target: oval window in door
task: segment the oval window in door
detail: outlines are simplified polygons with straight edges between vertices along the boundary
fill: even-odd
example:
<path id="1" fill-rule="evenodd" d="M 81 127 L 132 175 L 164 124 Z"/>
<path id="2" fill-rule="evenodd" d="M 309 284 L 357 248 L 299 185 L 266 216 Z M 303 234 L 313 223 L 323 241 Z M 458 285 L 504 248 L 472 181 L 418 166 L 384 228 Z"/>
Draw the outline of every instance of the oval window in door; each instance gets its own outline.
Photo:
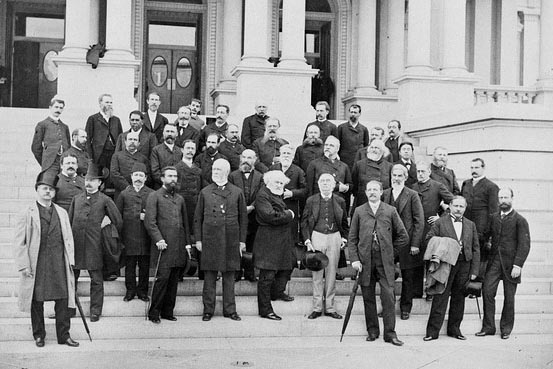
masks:
<path id="1" fill-rule="evenodd" d="M 158 87 L 160 87 L 165 84 L 168 76 L 168 68 L 166 60 L 161 56 L 156 56 L 153 60 L 151 66 L 151 78 L 154 84 Z"/>
<path id="2" fill-rule="evenodd" d="M 183 57 L 177 62 L 176 73 L 176 79 L 179 86 L 183 88 L 187 87 L 190 83 L 192 78 L 192 69 L 191 64 L 189 58 Z"/>
<path id="3" fill-rule="evenodd" d="M 58 76 L 58 70 L 57 66 L 52 59 L 59 54 L 54 50 L 49 50 L 45 55 L 43 61 L 43 72 L 45 77 L 47 81 L 52 82 L 57 80 Z"/>

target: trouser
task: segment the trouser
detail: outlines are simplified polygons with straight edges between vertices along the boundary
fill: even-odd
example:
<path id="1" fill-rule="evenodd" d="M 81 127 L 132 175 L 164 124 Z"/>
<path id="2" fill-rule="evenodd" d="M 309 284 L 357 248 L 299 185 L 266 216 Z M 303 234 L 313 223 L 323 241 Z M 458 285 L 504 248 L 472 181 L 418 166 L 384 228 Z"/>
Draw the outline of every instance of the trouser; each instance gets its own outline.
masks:
<path id="1" fill-rule="evenodd" d="M 47 176 L 44 178 L 52 178 L 57 176 L 60 172 L 60 156 L 58 155 L 57 154 L 52 164 L 47 168 L 42 168 L 42 172 Z"/>
<path id="2" fill-rule="evenodd" d="M 205 270 L 204 273 L 204 281 L 202 297 L 204 307 L 203 314 L 214 314 L 216 302 L 216 289 L 217 271 Z M 226 316 L 236 313 L 236 309 L 234 289 L 234 283 L 235 271 L 229 271 L 225 272 L 222 272 L 223 296 L 223 315 Z"/>
<path id="3" fill-rule="evenodd" d="M 257 287 L 257 294 L 259 315 L 264 316 L 274 313 L 271 302 L 272 299 L 277 299 L 284 291 L 282 287 L 286 285 L 289 270 L 274 270 L 260 269 L 259 279 Z"/>
<path id="4" fill-rule="evenodd" d="M 500 321 L 500 330 L 502 334 L 511 334 L 514 325 L 515 311 L 515 297 L 517 284 L 508 280 L 505 275 L 502 268 L 499 254 L 496 254 L 489 262 L 489 266 L 484 279 L 482 292 L 484 305 L 484 313 L 482 331 L 486 332 L 490 334 L 495 334 L 496 330 L 495 321 L 495 299 L 500 279 L 503 281 L 504 299 L 503 308 Z"/>
<path id="5" fill-rule="evenodd" d="M 422 265 L 421 266 L 413 268 L 412 284 L 413 292 L 413 297 L 415 297 L 422 298 L 424 289 L 424 285 L 425 267 L 426 266 Z"/>
<path id="6" fill-rule="evenodd" d="M 125 283 L 127 294 L 137 295 L 140 297 L 147 296 L 148 292 L 149 267 L 150 259 L 149 255 L 126 255 L 125 274 Z M 136 282 L 136 268 L 138 265 L 139 273 L 138 286 Z"/>
<path id="7" fill-rule="evenodd" d="M 70 315 L 68 307 L 68 298 L 55 300 L 56 334 L 58 343 L 64 343 L 70 336 L 69 332 L 70 328 Z M 44 319 L 44 311 L 43 307 L 44 303 L 41 301 L 37 301 L 33 299 L 31 305 L 31 321 L 34 339 L 41 337 L 40 338 L 44 339 L 46 335 Z"/>
<path id="8" fill-rule="evenodd" d="M 323 297 L 326 305 L 325 312 L 331 313 L 336 311 L 334 304 L 336 289 L 335 290 L 336 272 L 339 260 L 341 240 L 340 232 L 336 232 L 331 234 L 325 234 L 313 231 L 311 241 L 314 249 L 322 252 L 328 257 L 329 261 L 327 267 L 323 270 L 312 272 L 313 284 L 313 311 L 318 312 L 323 312 Z M 325 279 L 323 283 L 323 278 Z"/>
<path id="9" fill-rule="evenodd" d="M 400 308 L 401 312 L 410 313 L 412 308 L 412 300 L 416 295 L 418 284 L 416 287 L 415 284 L 420 281 L 417 281 L 417 269 L 422 269 L 422 266 L 418 267 L 406 269 L 401 269 L 402 283 L 402 288 L 400 300 Z M 422 289 L 422 282 L 421 287 Z"/>
<path id="10" fill-rule="evenodd" d="M 104 294 L 103 275 L 102 270 L 88 270 L 90 278 L 90 315 L 101 315 L 102 311 L 104 298 Z M 74 269 L 75 281 L 75 286 L 77 286 L 78 279 L 80 275 L 80 269 Z"/>
<path id="11" fill-rule="evenodd" d="M 156 319 L 160 317 L 172 317 L 176 301 L 178 282 L 178 270 L 177 266 L 172 268 L 159 268 L 155 279 L 150 308 L 148 315 L 150 319 Z"/>
<path id="12" fill-rule="evenodd" d="M 448 316 L 447 331 L 448 335 L 461 335 L 460 326 L 464 315 L 465 297 L 463 293 L 464 286 L 469 279 L 470 267 L 470 261 L 465 261 L 464 255 L 460 254 L 456 264 L 451 268 L 446 288 L 442 294 L 434 295 L 426 331 L 426 336 L 437 338 L 444 320 L 449 298 L 451 298 Z"/>
<path id="13" fill-rule="evenodd" d="M 363 296 L 365 317 L 367 331 L 369 335 L 379 336 L 380 332 L 377 311 L 376 298 L 375 291 L 376 283 L 378 280 L 380 287 L 380 295 L 382 306 L 382 313 L 384 328 L 384 339 L 388 340 L 397 337 L 395 330 L 395 299 L 393 282 L 391 286 L 386 276 L 381 256 L 381 252 L 372 250 L 371 261 L 370 282 L 368 286 L 361 286 Z"/>

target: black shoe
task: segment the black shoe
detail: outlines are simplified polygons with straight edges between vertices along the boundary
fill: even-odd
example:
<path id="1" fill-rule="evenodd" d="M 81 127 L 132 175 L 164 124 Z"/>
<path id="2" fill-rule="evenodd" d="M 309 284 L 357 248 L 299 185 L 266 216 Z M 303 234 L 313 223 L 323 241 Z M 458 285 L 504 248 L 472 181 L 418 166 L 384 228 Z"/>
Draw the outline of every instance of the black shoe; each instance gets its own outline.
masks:
<path id="1" fill-rule="evenodd" d="M 91 314 L 90 318 L 90 322 L 95 322 L 99 321 L 100 317 L 100 315 L 98 314 Z"/>
<path id="2" fill-rule="evenodd" d="M 177 318 L 174 316 L 161 316 L 161 319 L 172 321 L 177 321 Z"/>
<path id="3" fill-rule="evenodd" d="M 247 276 L 244 278 L 248 281 L 253 283 L 258 281 L 257 277 L 253 276 Z"/>
<path id="4" fill-rule="evenodd" d="M 150 300 L 148 296 L 146 295 L 139 295 L 138 298 L 143 301 L 146 302 L 148 302 Z"/>
<path id="5" fill-rule="evenodd" d="M 378 335 L 370 334 L 369 334 L 366 339 L 366 341 L 372 342 L 376 340 L 379 336 Z"/>
<path id="6" fill-rule="evenodd" d="M 48 315 L 48 319 L 55 319 L 56 317 L 55 313 Z"/>
<path id="7" fill-rule="evenodd" d="M 208 313 L 204 313 L 202 317 L 202 321 L 210 321 L 213 316 L 213 314 Z"/>
<path id="8" fill-rule="evenodd" d="M 380 312 L 376 315 L 380 318 L 384 317 L 383 316 L 383 313 L 381 312 Z"/>
<path id="9" fill-rule="evenodd" d="M 308 317 L 308 319 L 315 319 L 321 316 L 322 314 L 322 312 L 313 311 Z"/>
<path id="10" fill-rule="evenodd" d="M 124 298 L 123 300 L 126 302 L 133 300 L 135 296 L 135 294 L 127 293 Z"/>
<path id="11" fill-rule="evenodd" d="M 79 345 L 80 344 L 76 341 L 75 341 L 70 337 L 68 338 L 67 338 L 65 342 L 60 343 L 58 343 L 63 345 L 64 344 L 71 347 L 78 347 Z"/>
<path id="12" fill-rule="evenodd" d="M 339 274 L 336 274 L 336 278 L 334 279 L 339 280 L 344 280 L 345 277 Z"/>
<path id="13" fill-rule="evenodd" d="M 119 277 L 115 274 L 112 274 L 107 277 L 103 279 L 105 280 L 103 281 L 114 281 Z"/>
<path id="14" fill-rule="evenodd" d="M 425 336 L 423 339 L 423 341 L 428 341 L 437 340 L 438 338 L 439 337 Z"/>
<path id="15" fill-rule="evenodd" d="M 336 312 L 325 312 L 324 314 L 325 316 L 329 316 L 335 319 L 342 319 L 343 317 L 339 314 Z"/>
<path id="16" fill-rule="evenodd" d="M 410 316 L 410 313 L 408 312 L 401 312 L 400 319 L 403 320 L 408 320 Z"/>
<path id="17" fill-rule="evenodd" d="M 504 339 L 505 340 L 510 338 L 510 334 L 508 333 L 502 333 L 501 335 L 501 339 Z"/>
<path id="18" fill-rule="evenodd" d="M 156 324 L 160 324 L 161 322 L 160 318 L 158 317 L 149 317 L 149 319 L 152 323 Z"/>
<path id="19" fill-rule="evenodd" d="M 270 313 L 270 314 L 260 316 L 262 317 L 271 320 L 279 321 L 283 319 L 282 318 L 274 313 Z"/>
<path id="20" fill-rule="evenodd" d="M 433 299 L 433 295 L 426 295 L 425 300 L 428 301 L 432 301 Z"/>
<path id="21" fill-rule="evenodd" d="M 465 340 L 467 339 L 464 335 L 460 334 L 448 334 L 448 336 L 455 338 L 459 340 Z"/>
<path id="22" fill-rule="evenodd" d="M 404 342 L 400 340 L 396 337 L 392 337 L 394 338 L 386 339 L 385 338 L 385 342 L 391 343 L 396 346 L 403 346 Z"/>
<path id="23" fill-rule="evenodd" d="M 284 301 L 285 302 L 289 302 L 294 301 L 294 297 L 288 295 L 284 293 L 278 297 L 274 299 L 272 299 L 273 301 L 278 300 Z"/>
<path id="24" fill-rule="evenodd" d="M 229 318 L 232 320 L 237 321 L 241 321 L 241 317 L 235 312 L 233 313 L 224 315 L 224 317 Z"/>
<path id="25" fill-rule="evenodd" d="M 481 337 L 489 335 L 494 335 L 494 333 L 489 333 L 485 331 L 480 331 L 476 333 L 475 336 L 480 337 Z"/>
<path id="26" fill-rule="evenodd" d="M 43 347 L 45 346 L 45 342 L 44 338 L 40 337 L 36 337 L 38 338 L 35 338 L 35 343 L 37 347 Z"/>

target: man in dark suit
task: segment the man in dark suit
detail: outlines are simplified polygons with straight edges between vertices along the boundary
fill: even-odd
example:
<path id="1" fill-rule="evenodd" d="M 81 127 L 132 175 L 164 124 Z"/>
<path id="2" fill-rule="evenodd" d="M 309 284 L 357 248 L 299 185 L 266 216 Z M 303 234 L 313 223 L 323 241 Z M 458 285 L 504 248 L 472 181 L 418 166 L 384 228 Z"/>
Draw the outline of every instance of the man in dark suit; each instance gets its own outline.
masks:
<path id="1" fill-rule="evenodd" d="M 62 122 L 59 118 L 65 106 L 65 102 L 57 98 L 53 98 L 50 103 L 49 110 L 50 112 L 48 117 L 42 121 L 37 123 L 31 145 L 31 150 L 34 156 L 41 167 L 41 172 L 47 172 L 49 178 L 53 178 L 59 173 L 60 167 L 60 157 L 70 146 L 70 136 L 68 126 Z"/>
<path id="2" fill-rule="evenodd" d="M 191 113 L 190 119 L 190 123 L 189 124 L 199 132 L 205 127 L 205 121 L 200 118 L 199 115 L 202 106 L 202 102 L 201 100 L 197 98 L 193 98 L 190 103 L 189 106 Z"/>
<path id="3" fill-rule="evenodd" d="M 184 142 L 188 140 L 192 140 L 198 145 L 199 141 L 200 131 L 193 127 L 190 123 L 191 111 L 189 107 L 185 106 L 181 106 L 177 112 L 177 120 L 173 123 L 177 128 L 177 137 L 175 143 L 178 147 L 183 148 Z"/>
<path id="4" fill-rule="evenodd" d="M 243 193 L 239 188 L 228 182 L 228 176 L 230 172 L 230 164 L 224 159 L 218 159 L 213 163 L 212 170 L 213 183 L 204 188 L 200 193 L 195 213 L 195 230 L 196 248 L 202 252 L 202 262 L 201 267 L 205 276 L 202 297 L 204 307 L 202 321 L 209 321 L 213 316 L 215 308 L 216 286 L 216 280 L 218 271 L 222 272 L 223 286 L 223 315 L 235 321 L 242 320 L 236 311 L 234 288 L 234 280 L 235 272 L 240 270 L 240 261 L 242 252 L 246 249 L 247 217 L 246 205 Z"/>
<path id="5" fill-rule="evenodd" d="M 408 320 L 412 307 L 412 300 L 416 293 L 422 290 L 424 273 L 422 255 L 420 252 L 424 226 L 424 214 L 421 202 L 417 192 L 410 189 L 405 186 L 405 182 L 407 177 L 407 170 L 403 165 L 395 164 L 392 170 L 392 187 L 383 191 L 382 202 L 395 207 L 406 229 L 409 236 L 409 247 L 405 247 L 400 250 L 399 258 L 402 280 L 402 287 L 400 303 L 401 319 Z"/>
<path id="6" fill-rule="evenodd" d="M 513 329 L 515 313 L 514 308 L 517 285 L 521 282 L 521 271 L 530 250 L 530 238 L 528 221 L 512 208 L 513 192 L 511 188 L 502 188 L 498 194 L 500 212 L 493 214 L 491 217 L 486 237 L 491 237 L 491 249 L 489 253 L 489 259 L 482 290 L 484 305 L 484 317 L 481 331 L 475 334 L 477 336 L 494 335 L 496 331 L 495 320 L 495 298 L 499 282 L 503 280 L 504 300 L 500 323 L 501 339 L 508 339 Z"/>
<path id="7" fill-rule="evenodd" d="M 399 153 L 401 144 L 405 142 L 409 142 L 409 137 L 401 131 L 401 121 L 393 119 L 388 124 L 388 136 L 385 141 L 385 145 L 388 149 L 390 153 L 390 162 L 396 162 L 401 158 Z"/>
<path id="8" fill-rule="evenodd" d="M 233 124 L 229 124 L 226 131 L 225 135 L 225 139 L 221 141 L 218 147 L 218 151 L 227 158 L 231 166 L 231 171 L 234 171 L 238 169 L 240 164 L 240 156 L 246 148 L 240 141 L 239 136 L 239 129 L 237 125 Z"/>
<path id="9" fill-rule="evenodd" d="M 55 196 L 54 202 L 68 212 L 71 204 L 74 197 L 85 192 L 85 182 L 83 177 L 77 175 L 77 158 L 67 152 L 63 154 L 61 161 L 61 172 L 58 176 L 57 189 Z"/>
<path id="10" fill-rule="evenodd" d="M 339 125 L 337 129 L 337 137 L 340 142 L 340 149 L 339 154 L 340 160 L 346 163 L 352 171 L 355 161 L 355 156 L 358 150 L 369 145 L 369 131 L 364 125 L 359 122 L 359 118 L 361 114 L 361 105 L 354 104 L 349 107 L 349 120 Z"/>
<path id="11" fill-rule="evenodd" d="M 280 121 L 276 118 L 268 118 L 266 121 L 266 131 L 264 136 L 254 141 L 252 149 L 256 154 L 260 162 L 269 167 L 279 161 L 280 151 L 280 147 L 289 143 L 280 137 L 278 133 L 280 126 Z"/>
<path id="12" fill-rule="evenodd" d="M 312 272 L 313 278 L 313 310 L 307 319 L 315 319 L 324 314 L 335 319 L 342 319 L 341 315 L 337 313 L 334 301 L 336 289 L 335 290 L 336 272 L 338 267 L 340 252 L 346 245 L 349 228 L 347 221 L 348 214 L 345 202 L 342 197 L 333 194 L 336 182 L 333 176 L 328 173 L 323 173 L 317 180 L 320 193 L 313 195 L 307 199 L 302 218 L 302 232 L 308 251 L 320 251 L 328 257 L 329 261 L 325 269 Z"/>
<path id="13" fill-rule="evenodd" d="M 417 182 L 417 168 L 415 163 L 413 154 L 414 150 L 413 144 L 407 141 L 403 142 L 399 145 L 399 153 L 400 159 L 393 164 L 400 164 L 407 168 L 408 172 L 408 176 L 405 182 L 405 186 L 412 189 L 412 185 Z"/>
<path id="14" fill-rule="evenodd" d="M 213 132 L 206 137 L 206 149 L 194 158 L 194 163 L 197 167 L 201 169 L 202 188 L 207 186 L 212 183 L 212 166 L 215 160 L 219 159 L 223 159 L 227 160 L 226 156 L 222 155 L 218 150 L 221 138 L 216 132 Z"/>
<path id="15" fill-rule="evenodd" d="M 478 235 L 475 224 L 463 216 L 466 208 L 466 200 L 461 196 L 455 196 L 450 202 L 450 214 L 442 217 L 433 223 L 432 227 L 426 236 L 426 243 L 434 236 L 451 238 L 459 242 L 459 255 L 455 264 L 451 268 L 445 289 L 442 294 L 435 295 L 433 299 L 426 330 L 424 341 L 428 341 L 437 339 L 444 320 L 447 307 L 450 297 L 447 328 L 447 335 L 460 340 L 467 340 L 459 328 L 464 314 L 465 298 L 463 289 L 467 281 L 477 279 L 480 263 L 480 249 L 478 241 Z"/>
<path id="16" fill-rule="evenodd" d="M 114 199 L 116 200 L 120 193 L 133 183 L 131 178 L 134 167 L 136 163 L 142 163 L 146 168 L 149 166 L 149 162 L 147 158 L 136 150 L 139 145 L 139 135 L 135 131 L 126 135 L 125 144 L 125 150 L 116 152 L 112 157 L 110 172 L 110 176 L 115 189 Z M 148 178 L 149 171 L 147 171 L 146 175 Z"/>
<path id="17" fill-rule="evenodd" d="M 144 128 L 151 133 L 155 135 L 158 143 L 163 143 L 163 131 L 164 127 L 168 124 L 167 118 L 160 113 L 158 111 L 161 102 L 160 97 L 157 92 L 152 92 L 148 94 L 147 103 L 148 109 L 144 115 Z"/>
<path id="18" fill-rule="evenodd" d="M 263 176 L 259 171 L 255 169 L 255 163 L 257 159 L 254 150 L 247 149 L 242 152 L 240 159 L 240 164 L 239 168 L 231 173 L 228 178 L 228 182 L 242 189 L 246 203 L 248 217 L 246 243 L 246 251 L 252 252 L 258 226 L 255 211 L 255 202 L 257 194 L 263 186 Z M 248 268 L 244 268 L 244 278 L 252 282 L 256 281 L 255 271 L 252 264 Z M 238 281 L 242 278 L 242 266 L 240 271 L 236 273 L 235 280 Z"/>
<path id="19" fill-rule="evenodd" d="M 380 333 L 376 305 L 375 288 L 377 279 L 380 285 L 380 294 L 384 327 L 384 341 L 400 347 L 404 343 L 398 339 L 395 330 L 395 306 L 394 283 L 395 279 L 394 258 L 408 245 L 409 237 L 400 217 L 395 208 L 381 201 L 381 197 L 383 193 L 382 184 L 377 181 L 369 181 L 366 186 L 366 196 L 369 201 L 355 210 L 351 223 L 348 244 L 348 249 L 352 267 L 360 272 L 360 283 L 363 295 L 366 325 L 368 334 L 367 341 L 375 341 Z"/>
<path id="20" fill-rule="evenodd" d="M 477 158 L 472 160 L 471 165 L 471 172 L 472 178 L 464 181 L 461 190 L 462 195 L 467 201 L 467 208 L 465 212 L 465 217 L 474 222 L 478 232 L 481 249 L 480 268 L 479 277 L 483 278 L 485 273 L 488 257 L 488 250 L 484 246 L 487 240 L 483 237 L 488 227 L 488 223 L 490 215 L 498 211 L 498 198 L 497 194 L 499 190 L 498 186 L 484 176 L 485 164 L 482 158 Z"/>
<path id="21" fill-rule="evenodd" d="M 84 177 L 86 173 L 90 159 L 90 158 L 86 150 L 87 134 L 85 130 L 81 129 L 76 129 L 72 132 L 71 139 L 71 147 L 65 152 L 77 158 L 77 175 Z"/>
<path id="22" fill-rule="evenodd" d="M 200 153 L 206 150 L 206 146 L 207 138 L 210 134 L 215 133 L 219 136 L 219 141 L 224 138 L 225 133 L 228 129 L 228 125 L 227 120 L 230 113 L 230 108 L 226 105 L 220 104 L 216 106 L 216 118 L 215 122 L 208 124 L 204 127 L 200 133 L 199 144 L 199 148 L 198 152 Z"/>
<path id="23" fill-rule="evenodd" d="M 242 137 L 242 143 L 246 148 L 251 149 L 253 148 L 253 144 L 255 140 L 264 136 L 265 132 L 265 122 L 269 116 L 267 114 L 267 104 L 263 102 L 256 102 L 255 107 L 256 113 L 250 116 L 246 117 L 243 121 L 241 139 Z"/>
<path id="24" fill-rule="evenodd" d="M 297 147 L 293 162 L 296 165 L 306 172 L 309 165 L 313 160 L 323 157 L 324 146 L 324 142 L 320 138 L 320 128 L 315 125 L 310 125 L 307 129 L 307 138 L 305 138 L 301 146 Z"/>
<path id="25" fill-rule="evenodd" d="M 175 140 L 177 136 L 177 131 L 175 126 L 169 124 L 164 127 L 163 132 L 164 142 L 156 146 L 152 151 L 150 158 L 150 163 L 154 186 L 153 184 L 154 189 L 160 188 L 162 184 L 161 177 L 161 171 L 164 167 L 171 166 L 175 166 L 183 157 L 182 151 L 179 147 L 175 145 Z"/>
<path id="26" fill-rule="evenodd" d="M 158 143 L 156 136 L 149 131 L 143 128 L 143 113 L 137 110 L 130 112 L 129 117 L 130 129 L 122 133 L 117 140 L 116 151 L 125 151 L 125 141 L 126 137 L 130 132 L 134 132 L 138 133 L 139 137 L 139 142 L 137 150 L 147 158 L 149 159 L 153 149 Z"/>
<path id="27" fill-rule="evenodd" d="M 103 94 L 99 96 L 100 113 L 99 112 L 88 117 L 85 128 L 88 136 L 87 145 L 87 150 L 90 157 L 95 164 L 98 165 L 100 170 L 104 168 L 110 169 L 112 155 L 115 152 L 117 139 L 122 132 L 122 126 L 119 118 L 113 115 L 113 99 L 111 95 L 107 94 Z M 107 187 L 111 187 L 111 184 L 106 184 Z"/>
<path id="28" fill-rule="evenodd" d="M 337 138 L 337 128 L 335 124 L 326 119 L 330 111 L 330 105 L 325 101 L 320 101 L 315 104 L 316 116 L 316 120 L 312 122 L 307 124 L 303 139 L 307 138 L 307 128 L 312 125 L 318 126 L 320 130 L 320 137 L 323 142 L 326 142 L 327 137 L 331 135 Z"/>
<path id="29" fill-rule="evenodd" d="M 439 146 L 434 149 L 433 156 L 433 161 L 431 165 L 431 173 L 430 178 L 431 178 L 444 184 L 448 190 L 450 192 L 454 195 L 460 195 L 461 191 L 460 190 L 456 179 L 455 172 L 451 169 L 446 167 L 448 162 L 448 152 L 446 148 Z"/>
<path id="30" fill-rule="evenodd" d="M 149 320 L 155 324 L 159 324 L 161 319 L 176 321 L 174 314 L 179 274 L 179 270 L 184 267 L 190 257 L 191 237 L 188 223 L 186 206 L 183 197 L 176 193 L 177 179 L 177 172 L 175 168 L 168 166 L 161 170 L 162 187 L 147 197 L 144 225 L 152 241 L 151 254 L 151 265 L 154 269 L 159 259 L 159 265 L 155 283 L 152 293 L 152 299 L 148 315 Z"/>
<path id="31" fill-rule="evenodd" d="M 369 144 L 373 142 L 375 139 L 384 140 L 384 136 L 385 132 L 383 128 L 377 126 L 372 128 L 369 131 Z M 368 145 L 359 149 L 357 152 L 355 156 L 354 162 L 356 162 L 365 158 L 366 158 L 367 154 Z M 386 153 L 389 154 L 389 152 Z"/>

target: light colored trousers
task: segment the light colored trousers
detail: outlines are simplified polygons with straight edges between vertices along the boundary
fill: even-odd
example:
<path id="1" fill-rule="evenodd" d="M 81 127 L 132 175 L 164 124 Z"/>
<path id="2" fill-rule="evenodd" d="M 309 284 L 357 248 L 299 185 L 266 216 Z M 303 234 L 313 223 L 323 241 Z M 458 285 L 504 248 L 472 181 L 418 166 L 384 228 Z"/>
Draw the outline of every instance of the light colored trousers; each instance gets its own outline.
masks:
<path id="1" fill-rule="evenodd" d="M 335 294 L 336 290 L 335 286 L 336 278 L 336 273 L 340 255 L 341 237 L 340 233 L 336 232 L 331 234 L 325 234 L 313 231 L 311 241 L 314 249 L 322 252 L 328 257 L 329 261 L 328 266 L 322 270 L 312 272 L 313 284 L 313 311 L 319 312 L 323 312 L 323 294 L 326 304 L 325 312 L 329 313 L 336 312 L 334 305 Z M 323 275 L 325 276 L 324 287 L 323 286 Z"/>

